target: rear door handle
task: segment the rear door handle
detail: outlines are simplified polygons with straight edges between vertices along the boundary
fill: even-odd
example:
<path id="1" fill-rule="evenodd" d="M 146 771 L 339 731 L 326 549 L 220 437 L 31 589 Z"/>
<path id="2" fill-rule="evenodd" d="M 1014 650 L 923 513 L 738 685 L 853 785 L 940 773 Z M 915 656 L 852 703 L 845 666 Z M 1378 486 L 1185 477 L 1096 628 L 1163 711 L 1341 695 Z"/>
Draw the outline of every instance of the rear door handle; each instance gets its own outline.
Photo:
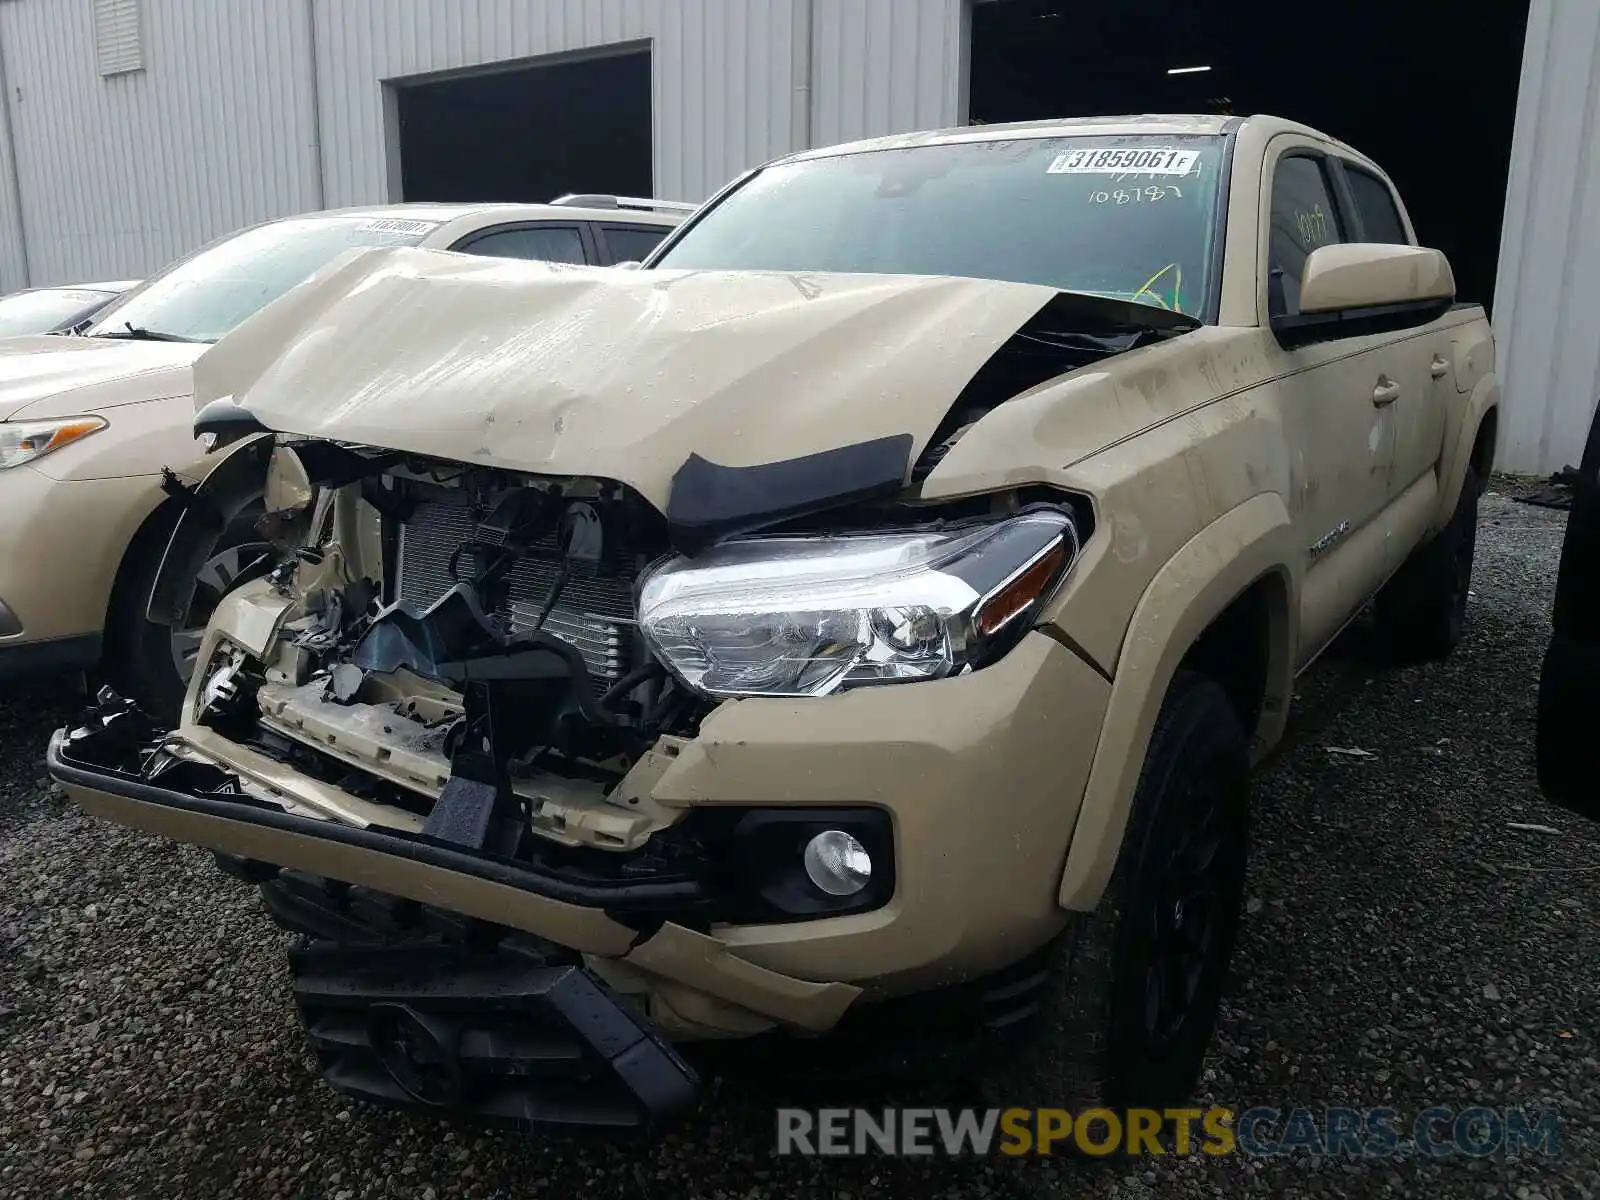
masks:
<path id="1" fill-rule="evenodd" d="M 1444 377 L 1449 371 L 1449 363 L 1439 355 L 1435 354 L 1432 360 L 1430 372 L 1433 379 L 1439 379 Z"/>
<path id="2" fill-rule="evenodd" d="M 1373 390 L 1372 399 L 1374 405 L 1380 407 L 1386 406 L 1395 402 L 1401 394 L 1401 385 L 1385 376 L 1380 378 Z"/>

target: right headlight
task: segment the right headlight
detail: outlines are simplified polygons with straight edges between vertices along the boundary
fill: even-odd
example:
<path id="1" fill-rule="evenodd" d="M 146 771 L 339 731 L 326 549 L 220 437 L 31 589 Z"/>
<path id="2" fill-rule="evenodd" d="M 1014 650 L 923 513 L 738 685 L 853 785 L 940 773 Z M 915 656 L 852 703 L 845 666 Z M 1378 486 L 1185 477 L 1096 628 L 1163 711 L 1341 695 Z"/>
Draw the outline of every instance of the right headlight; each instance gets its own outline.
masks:
<path id="1" fill-rule="evenodd" d="M 675 557 L 656 567 L 642 582 L 639 615 L 642 630 L 661 660 L 688 686 L 710 696 L 819 696 L 850 687 L 940 678 L 987 664 L 1013 645 L 1068 571 L 1079 545 L 1071 515 L 1054 508 L 1040 508 L 990 522 L 936 531 L 738 539 L 721 544 L 693 558 Z"/>

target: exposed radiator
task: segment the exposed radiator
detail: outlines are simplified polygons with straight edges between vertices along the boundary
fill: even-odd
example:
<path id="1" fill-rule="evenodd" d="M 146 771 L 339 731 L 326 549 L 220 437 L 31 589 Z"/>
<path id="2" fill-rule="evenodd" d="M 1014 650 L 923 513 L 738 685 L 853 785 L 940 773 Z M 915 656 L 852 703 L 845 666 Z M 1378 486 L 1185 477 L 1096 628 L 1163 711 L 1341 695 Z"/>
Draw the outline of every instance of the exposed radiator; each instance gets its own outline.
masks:
<path id="1" fill-rule="evenodd" d="M 581 653 L 599 692 L 628 672 L 635 620 L 631 579 L 619 576 L 597 576 L 574 563 L 559 600 L 544 622 L 543 631 L 573 644 Z M 451 499 L 418 504 L 400 531 L 397 576 L 399 598 L 424 607 L 434 602 L 454 584 L 449 572 L 450 558 L 462 542 L 472 538 L 476 525 L 471 505 Z M 509 613 L 513 630 L 530 631 L 558 576 L 559 555 L 553 532 L 548 541 L 548 558 L 523 558 L 509 573 L 509 600 L 500 610 Z M 475 566 L 472 553 L 462 553 L 456 568 L 461 578 L 470 579 Z"/>

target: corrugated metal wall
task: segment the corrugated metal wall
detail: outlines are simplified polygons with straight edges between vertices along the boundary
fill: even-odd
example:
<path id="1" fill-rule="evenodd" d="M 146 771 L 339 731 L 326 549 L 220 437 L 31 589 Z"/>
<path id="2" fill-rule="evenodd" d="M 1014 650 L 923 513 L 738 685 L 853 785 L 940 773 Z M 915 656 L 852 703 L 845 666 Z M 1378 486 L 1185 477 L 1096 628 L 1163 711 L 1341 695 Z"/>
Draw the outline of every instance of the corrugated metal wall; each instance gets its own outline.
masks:
<path id="1" fill-rule="evenodd" d="M 1500 465 L 1506 470 L 1545 474 L 1578 462 L 1600 390 L 1600 120 L 1600 4 L 1570 0 L 1533 0 L 1529 18 L 1496 292 L 1495 318 L 1500 375 L 1505 394 L 1506 420 L 1501 439 Z"/>
<path id="2" fill-rule="evenodd" d="M 647 40 L 652 48 L 656 191 L 664 197 L 699 200 L 740 170 L 805 143 L 819 144 L 964 120 L 964 0 L 270 0 L 142 0 L 144 71 L 102 78 L 97 70 L 91 4 L 77 0 L 0 0 L 0 48 L 9 82 L 29 265 L 33 283 L 144 273 L 211 238 L 247 223 L 314 207 L 388 200 L 394 175 L 386 133 L 385 81 Z M 12 242 L 4 148 L 0 146 L 0 290 L 22 283 L 21 249 Z"/>
<path id="3" fill-rule="evenodd" d="M 309 97 L 294 68 L 302 34 L 294 3 L 219 3 L 214 0 L 142 0 L 144 71 L 102 78 L 97 68 L 92 5 L 71 0 L 10 0 L 0 4 L 0 47 L 4 53 L 29 260 L 34 283 L 141 274 L 233 228 L 307 206 L 312 190 L 303 139 L 310 120 Z"/>
<path id="4" fill-rule="evenodd" d="M 813 145 L 826 145 L 858 138 L 966 123 L 967 111 L 967 59 L 969 6 L 957 0 L 887 0 L 815 0 Z"/>

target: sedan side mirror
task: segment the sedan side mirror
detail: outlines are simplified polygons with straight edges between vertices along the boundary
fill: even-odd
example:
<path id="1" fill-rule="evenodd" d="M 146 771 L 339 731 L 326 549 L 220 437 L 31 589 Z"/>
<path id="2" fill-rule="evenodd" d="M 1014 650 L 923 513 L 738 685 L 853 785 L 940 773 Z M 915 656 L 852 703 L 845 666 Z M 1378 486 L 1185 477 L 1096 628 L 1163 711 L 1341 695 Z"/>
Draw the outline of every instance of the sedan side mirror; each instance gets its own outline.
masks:
<path id="1" fill-rule="evenodd" d="M 1436 249 L 1384 243 L 1343 243 L 1319 247 L 1307 257 L 1300 285 L 1299 312 L 1271 317 L 1271 326 L 1285 345 L 1408 328 L 1431 322 L 1450 308 L 1455 298 L 1455 280 L 1446 256 Z"/>

